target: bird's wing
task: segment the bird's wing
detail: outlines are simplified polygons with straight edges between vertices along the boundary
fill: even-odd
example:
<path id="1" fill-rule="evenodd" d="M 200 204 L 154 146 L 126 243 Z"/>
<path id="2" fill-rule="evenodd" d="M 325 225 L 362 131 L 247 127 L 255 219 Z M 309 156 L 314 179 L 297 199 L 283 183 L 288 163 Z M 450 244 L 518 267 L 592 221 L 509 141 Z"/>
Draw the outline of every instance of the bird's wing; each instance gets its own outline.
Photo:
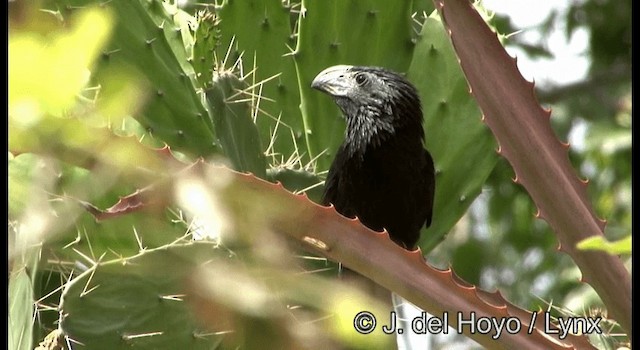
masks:
<path id="1" fill-rule="evenodd" d="M 424 149 L 425 164 L 423 170 L 423 178 L 427 181 L 426 185 L 427 189 L 426 194 L 426 203 L 425 208 L 427 209 L 425 227 L 429 227 L 431 225 L 433 208 L 435 191 L 435 170 L 434 163 L 432 157 L 428 151 Z"/>
<path id="2" fill-rule="evenodd" d="M 338 167 L 337 162 L 334 161 L 329 170 L 327 177 L 325 181 L 325 186 L 323 195 L 322 200 L 322 204 L 326 206 L 332 203 L 334 203 L 337 198 L 339 185 Z"/>

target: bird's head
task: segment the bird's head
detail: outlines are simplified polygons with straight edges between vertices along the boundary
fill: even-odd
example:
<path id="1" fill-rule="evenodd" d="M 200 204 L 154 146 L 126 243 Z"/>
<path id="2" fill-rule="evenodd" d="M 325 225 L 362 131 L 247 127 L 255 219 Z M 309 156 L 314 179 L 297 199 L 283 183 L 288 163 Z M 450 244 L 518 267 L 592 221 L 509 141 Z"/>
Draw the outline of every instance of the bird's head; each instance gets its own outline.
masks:
<path id="1" fill-rule="evenodd" d="M 329 94 L 341 109 L 347 122 L 347 140 L 360 149 L 368 145 L 378 146 L 401 129 L 412 129 L 414 134 L 419 134 L 419 139 L 423 138 L 421 103 L 417 91 L 413 85 L 400 75 L 384 68 L 359 66 L 337 65 L 328 68 L 319 73 L 312 82 L 311 87 Z"/>

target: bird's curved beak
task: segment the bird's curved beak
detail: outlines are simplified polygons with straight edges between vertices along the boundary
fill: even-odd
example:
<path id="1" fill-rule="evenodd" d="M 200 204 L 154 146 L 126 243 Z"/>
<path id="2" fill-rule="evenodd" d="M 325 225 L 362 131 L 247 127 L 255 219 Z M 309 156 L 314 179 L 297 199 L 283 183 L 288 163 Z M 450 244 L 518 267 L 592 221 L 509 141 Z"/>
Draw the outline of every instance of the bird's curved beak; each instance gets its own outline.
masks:
<path id="1" fill-rule="evenodd" d="M 311 87 L 319 90 L 333 96 L 346 96 L 348 92 L 352 87 L 349 82 L 349 72 L 353 66 L 345 65 L 337 65 L 325 69 L 316 76 L 312 82 Z"/>

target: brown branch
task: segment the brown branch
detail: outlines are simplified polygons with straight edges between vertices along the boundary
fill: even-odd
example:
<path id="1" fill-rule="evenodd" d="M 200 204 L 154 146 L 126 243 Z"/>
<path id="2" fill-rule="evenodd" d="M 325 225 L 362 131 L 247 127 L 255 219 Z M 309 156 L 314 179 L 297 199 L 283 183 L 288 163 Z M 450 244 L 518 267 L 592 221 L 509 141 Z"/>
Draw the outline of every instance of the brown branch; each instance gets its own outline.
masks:
<path id="1" fill-rule="evenodd" d="M 529 327 L 534 314 L 507 302 L 499 292 L 484 291 L 464 281 L 455 275 L 451 269 L 439 270 L 428 265 L 419 250 L 409 252 L 393 243 L 386 232 L 375 232 L 365 227 L 356 219 L 344 218 L 331 207 L 324 207 L 312 202 L 304 195 L 296 195 L 284 189 L 282 185 L 270 183 L 247 174 L 241 174 L 223 167 L 216 167 L 200 162 L 176 174 L 176 180 L 183 178 L 200 178 L 211 185 L 211 194 L 220 201 L 237 231 L 244 232 L 257 225 L 292 238 L 309 251 L 339 262 L 399 295 L 428 312 L 439 317 L 446 315 L 450 326 L 489 348 L 504 349 L 518 348 L 527 349 L 593 349 L 586 337 L 570 335 L 561 341 L 558 334 L 545 334 L 545 326 L 557 331 L 555 325 L 545 324 L 543 315 L 537 315 L 535 324 Z M 469 326 L 459 327 L 458 320 L 470 320 L 472 317 L 493 319 L 520 325 L 520 331 L 512 335 L 503 330 L 498 338 L 495 331 L 487 334 L 472 333 Z M 148 187 L 126 198 L 137 204 L 126 208 L 136 210 L 144 208 L 144 201 L 164 202 L 172 191 L 170 182 Z"/>

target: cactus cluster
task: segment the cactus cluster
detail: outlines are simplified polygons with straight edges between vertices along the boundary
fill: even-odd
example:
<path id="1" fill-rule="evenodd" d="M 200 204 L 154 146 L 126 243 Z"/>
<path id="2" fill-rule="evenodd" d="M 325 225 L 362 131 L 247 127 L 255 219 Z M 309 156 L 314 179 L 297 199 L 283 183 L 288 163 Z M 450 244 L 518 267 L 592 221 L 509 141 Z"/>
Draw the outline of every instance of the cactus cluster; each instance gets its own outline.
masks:
<path id="1" fill-rule="evenodd" d="M 221 152 L 215 132 L 212 119 L 201 101 L 201 96 L 198 94 L 194 69 L 187 60 L 188 56 L 183 40 L 185 23 L 177 23 L 165 8 L 164 3 L 157 1 L 127 1 L 118 0 L 104 3 L 114 13 L 117 20 L 111 42 L 104 50 L 101 63 L 94 77 L 98 83 L 103 79 L 102 73 L 108 74 L 112 71 L 109 67 L 127 66 L 133 68 L 148 86 L 145 103 L 142 111 L 135 116 L 146 131 L 148 135 L 169 145 L 172 149 L 194 156 L 207 156 Z M 84 1 L 84 4 L 68 4 L 69 8 L 77 9 L 90 5 L 91 1 Z"/>
<path id="2" fill-rule="evenodd" d="M 166 0 L 45 0 L 42 5 L 67 24 L 87 7 L 100 6 L 114 17 L 113 32 L 91 73 L 91 84 L 107 91 L 119 88 L 113 74 L 137 81 L 139 108 L 122 117 L 124 130 L 157 147 L 168 145 L 170 157 L 181 155 L 185 160 L 226 158 L 231 168 L 280 183 L 291 191 L 308 192 L 311 199 L 319 199 L 322 179 L 343 136 L 344 123 L 330 100 L 310 89 L 310 81 L 322 69 L 335 64 L 377 65 L 405 73 L 419 88 L 424 105 L 427 148 L 433 152 L 438 176 L 434 217 L 438 218 L 420 243 L 425 252 L 434 247 L 465 212 L 497 160 L 491 135 L 482 123 L 444 31 L 435 14 L 426 17 L 425 2 L 373 0 L 359 1 L 347 0 L 283 2 L 276 0 L 225 1 L 220 5 L 202 6 L 193 16 Z M 202 331 L 181 300 L 183 280 L 193 265 L 204 261 L 203 246 L 174 239 L 193 230 L 190 220 L 170 203 L 171 211 L 154 209 L 98 223 L 74 203 L 67 208 L 68 196 L 87 194 L 92 203 L 105 204 L 142 187 L 140 179 L 118 175 L 96 176 L 90 164 L 67 163 L 57 180 L 68 185 L 48 188 L 65 204 L 51 206 L 72 219 L 56 229 L 60 236 L 45 242 L 57 261 L 74 262 L 74 268 L 59 270 L 64 278 L 59 327 L 69 342 L 92 348 L 116 348 L 135 346 L 158 348 L 216 348 L 221 338 Z M 11 295 L 30 296 L 25 274 L 16 274 Z M 21 171 L 23 155 L 10 161 L 10 169 Z M 23 206 L 11 208 L 11 216 L 19 216 Z M 150 173 L 165 175 L 158 165 Z"/>

